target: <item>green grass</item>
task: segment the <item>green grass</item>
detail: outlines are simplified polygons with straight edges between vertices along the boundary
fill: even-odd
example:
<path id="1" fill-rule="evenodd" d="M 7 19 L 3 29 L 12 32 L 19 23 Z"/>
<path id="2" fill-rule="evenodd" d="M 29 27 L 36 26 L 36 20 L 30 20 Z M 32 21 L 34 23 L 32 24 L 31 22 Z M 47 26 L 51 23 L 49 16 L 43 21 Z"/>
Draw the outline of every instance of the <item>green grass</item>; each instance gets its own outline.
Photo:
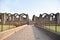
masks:
<path id="1" fill-rule="evenodd" d="M 6 30 L 16 27 L 17 26 L 11 25 L 3 25 L 3 31 Z M 1 30 L 2 24 L 1 26 L 0 24 L 0 32 Z"/>
<path id="2" fill-rule="evenodd" d="M 45 26 L 45 28 L 47 28 L 53 31 L 55 31 L 55 26 L 52 26 L 48 27 L 50 26 Z M 57 26 L 57 32 L 60 32 L 60 26 Z"/>

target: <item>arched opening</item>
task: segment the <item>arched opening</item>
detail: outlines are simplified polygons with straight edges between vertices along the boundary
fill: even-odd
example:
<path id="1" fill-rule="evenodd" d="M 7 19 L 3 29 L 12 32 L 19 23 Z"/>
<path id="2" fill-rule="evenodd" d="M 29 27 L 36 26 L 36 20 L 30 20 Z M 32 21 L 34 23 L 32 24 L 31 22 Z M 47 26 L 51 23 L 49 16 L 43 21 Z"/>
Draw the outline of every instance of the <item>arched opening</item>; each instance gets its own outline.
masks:
<path id="1" fill-rule="evenodd" d="M 7 13 L 7 21 L 11 21 L 12 20 L 10 12 L 8 15 Z"/>

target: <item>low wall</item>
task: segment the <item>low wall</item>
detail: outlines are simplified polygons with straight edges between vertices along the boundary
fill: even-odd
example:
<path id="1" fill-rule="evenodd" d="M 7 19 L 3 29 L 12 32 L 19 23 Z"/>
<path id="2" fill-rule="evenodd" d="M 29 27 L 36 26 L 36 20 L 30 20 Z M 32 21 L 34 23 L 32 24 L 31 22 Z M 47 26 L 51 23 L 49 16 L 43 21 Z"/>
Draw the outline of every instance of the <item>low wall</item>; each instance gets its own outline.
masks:
<path id="1" fill-rule="evenodd" d="M 41 27 L 37 26 L 37 27 L 43 31 L 44 31 L 45 35 L 46 34 L 54 40 L 60 40 L 60 34 L 56 32 L 46 29 L 45 29 Z"/>
<path id="2" fill-rule="evenodd" d="M 15 33 L 20 30 L 28 26 L 26 25 L 22 25 L 24 26 L 21 26 L 11 29 L 1 32 L 0 33 L 0 40 L 2 40 L 6 38 L 14 33 Z"/>

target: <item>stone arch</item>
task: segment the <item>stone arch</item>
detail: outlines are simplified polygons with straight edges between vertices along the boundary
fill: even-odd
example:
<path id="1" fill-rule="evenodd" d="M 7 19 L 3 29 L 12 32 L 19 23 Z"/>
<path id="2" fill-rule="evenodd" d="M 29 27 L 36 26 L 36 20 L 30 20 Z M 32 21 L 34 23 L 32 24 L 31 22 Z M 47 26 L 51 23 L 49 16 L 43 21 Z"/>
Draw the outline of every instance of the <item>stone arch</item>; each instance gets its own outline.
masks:
<path id="1" fill-rule="evenodd" d="M 53 13 L 51 13 L 50 16 L 50 21 L 51 21 L 55 18 L 55 14 Z"/>
<path id="2" fill-rule="evenodd" d="M 14 21 L 18 21 L 19 17 L 19 15 L 20 14 L 16 13 L 14 15 Z"/>
<path id="3" fill-rule="evenodd" d="M 21 15 L 23 18 L 27 18 L 27 14 L 22 13 Z"/>
<path id="4" fill-rule="evenodd" d="M 18 18 L 19 14 L 17 13 L 15 13 L 15 17 Z"/>
<path id="5" fill-rule="evenodd" d="M 9 13 L 5 16 L 7 17 L 7 21 L 11 21 L 12 17 L 11 19 L 11 13 Z"/>
<path id="6" fill-rule="evenodd" d="M 42 21 L 43 25 L 49 25 L 49 14 L 45 13 L 43 14 L 42 15 Z"/>
<path id="7" fill-rule="evenodd" d="M 20 13 L 20 20 L 26 20 L 24 19 L 28 20 L 28 14 L 26 14 L 22 13 L 21 15 Z"/>
<path id="8" fill-rule="evenodd" d="M 56 14 L 52 13 L 50 15 L 50 25 L 55 25 L 55 15 Z"/>
<path id="9" fill-rule="evenodd" d="M 42 18 L 42 14 L 41 15 L 40 13 L 39 18 Z"/>
<path id="10" fill-rule="evenodd" d="M 49 15 L 47 13 L 43 13 L 42 16 L 42 18 L 45 18 Z"/>

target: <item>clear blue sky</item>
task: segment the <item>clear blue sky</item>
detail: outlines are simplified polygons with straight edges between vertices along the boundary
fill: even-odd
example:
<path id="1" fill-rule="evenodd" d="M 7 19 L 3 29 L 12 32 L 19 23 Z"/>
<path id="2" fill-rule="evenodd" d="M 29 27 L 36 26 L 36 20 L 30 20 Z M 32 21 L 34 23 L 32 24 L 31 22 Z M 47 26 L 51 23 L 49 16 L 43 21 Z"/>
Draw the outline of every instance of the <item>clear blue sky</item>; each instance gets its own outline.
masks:
<path id="1" fill-rule="evenodd" d="M 35 14 L 37 16 L 39 16 L 40 12 L 41 14 L 47 12 L 45 13 L 49 13 L 54 12 L 52 13 L 60 12 L 60 0 L 0 0 L 0 12 L 4 12 L 17 13 L 24 13 L 29 14 L 30 20 L 33 14 Z"/>

